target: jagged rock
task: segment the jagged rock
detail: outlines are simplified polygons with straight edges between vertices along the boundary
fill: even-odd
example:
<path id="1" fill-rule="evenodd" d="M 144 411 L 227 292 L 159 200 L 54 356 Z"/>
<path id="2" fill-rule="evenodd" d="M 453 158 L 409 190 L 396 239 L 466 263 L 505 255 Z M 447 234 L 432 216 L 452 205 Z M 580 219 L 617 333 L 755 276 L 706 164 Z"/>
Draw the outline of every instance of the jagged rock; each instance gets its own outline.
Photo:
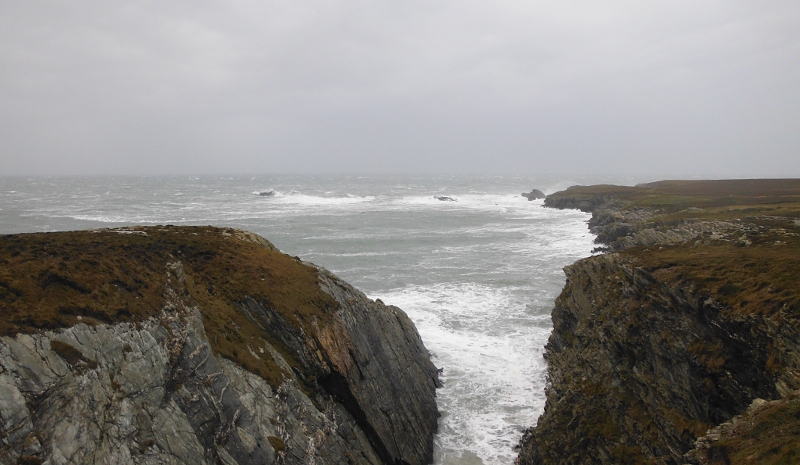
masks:
<path id="1" fill-rule="evenodd" d="M 794 391 L 782 399 L 771 401 L 756 398 L 744 413 L 709 430 L 705 435 L 697 440 L 694 448 L 685 455 L 686 463 L 693 465 L 712 465 L 722 463 L 796 463 L 800 454 L 800 391 Z"/>
<path id="2" fill-rule="evenodd" d="M 1 276 L 0 303 L 5 307 L 0 342 L 0 432 L 4 442 L 0 464 L 31 463 L 185 464 L 430 463 L 438 416 L 434 396 L 439 377 L 411 321 L 400 309 L 374 302 L 329 272 L 284 255 L 259 236 L 238 230 L 169 227 L 120 230 L 0 236 L 0 257 L 15 276 Z M 94 261 L 87 269 L 80 263 Z"/>
<path id="3" fill-rule="evenodd" d="M 522 193 L 521 195 L 526 198 L 530 201 L 535 200 L 542 199 L 546 198 L 546 195 L 541 191 L 537 189 L 533 189 L 528 193 Z"/>
<path id="4" fill-rule="evenodd" d="M 675 288 L 613 253 L 582 260 L 566 268 L 567 283 L 553 310 L 554 329 L 546 348 L 549 382 L 545 410 L 536 427 L 525 433 L 518 464 L 563 463 L 644 463 L 663 464 L 676 463 L 708 428 L 728 419 L 748 406 L 754 397 L 775 398 L 777 377 L 764 368 L 771 349 L 781 345 L 787 349 L 796 345 L 797 329 L 786 326 L 778 332 L 771 331 L 758 320 L 728 318 L 710 302 L 699 301 L 689 288 Z M 787 381 L 796 387 L 800 379 L 786 369 Z"/>
<path id="5" fill-rule="evenodd" d="M 742 180 L 732 181 L 654 183 L 634 188 L 611 186 L 577 187 L 546 197 L 545 206 L 580 209 L 593 213 L 589 225 L 605 249 L 618 252 L 586 258 L 566 268 L 567 282 L 553 309 L 553 331 L 544 352 L 548 365 L 547 399 L 543 415 L 523 436 L 516 464 L 621 464 L 791 463 L 800 457 L 800 404 L 797 393 L 800 388 L 800 311 L 796 274 L 800 232 L 795 228 L 793 215 L 772 216 L 777 206 L 794 203 L 800 195 L 800 180 Z M 746 413 L 754 398 L 765 400 L 757 403 Z"/>

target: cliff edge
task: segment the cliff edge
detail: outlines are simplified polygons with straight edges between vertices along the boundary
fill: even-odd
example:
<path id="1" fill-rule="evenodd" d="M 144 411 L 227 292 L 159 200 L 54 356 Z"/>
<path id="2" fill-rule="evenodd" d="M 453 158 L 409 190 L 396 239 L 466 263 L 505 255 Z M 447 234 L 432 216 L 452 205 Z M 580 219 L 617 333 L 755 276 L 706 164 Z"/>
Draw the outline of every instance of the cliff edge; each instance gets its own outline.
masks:
<path id="1" fill-rule="evenodd" d="M 546 347 L 549 380 L 545 410 L 535 427 L 528 430 L 521 441 L 518 464 L 662 464 L 797 463 L 800 459 L 800 418 L 797 398 L 800 376 L 800 180 L 737 180 L 729 181 L 668 181 L 631 187 L 609 186 L 574 187 L 547 197 L 544 205 L 557 208 L 578 208 L 593 214 L 590 224 L 603 253 L 566 266 L 567 282 L 553 309 L 554 330 Z"/>
<path id="2" fill-rule="evenodd" d="M 327 271 L 278 252 L 269 242 L 254 234 L 234 229 L 165 226 L 0 236 L 0 431 L 3 441 L 0 457 L 1 464 L 265 464 L 430 464 L 438 414 L 434 399 L 439 376 L 412 322 L 401 309 L 374 301 Z"/>

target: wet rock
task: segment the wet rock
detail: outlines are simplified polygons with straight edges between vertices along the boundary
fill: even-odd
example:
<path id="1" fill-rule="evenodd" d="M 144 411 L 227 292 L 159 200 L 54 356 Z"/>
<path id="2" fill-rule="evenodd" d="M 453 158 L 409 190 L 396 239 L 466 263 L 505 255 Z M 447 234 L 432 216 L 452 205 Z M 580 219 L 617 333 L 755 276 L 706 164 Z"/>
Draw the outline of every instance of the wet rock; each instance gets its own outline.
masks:
<path id="1" fill-rule="evenodd" d="M 530 192 L 526 193 L 522 193 L 521 195 L 526 198 L 530 201 L 535 200 L 542 199 L 546 198 L 546 195 L 541 191 L 537 189 L 532 189 Z"/>

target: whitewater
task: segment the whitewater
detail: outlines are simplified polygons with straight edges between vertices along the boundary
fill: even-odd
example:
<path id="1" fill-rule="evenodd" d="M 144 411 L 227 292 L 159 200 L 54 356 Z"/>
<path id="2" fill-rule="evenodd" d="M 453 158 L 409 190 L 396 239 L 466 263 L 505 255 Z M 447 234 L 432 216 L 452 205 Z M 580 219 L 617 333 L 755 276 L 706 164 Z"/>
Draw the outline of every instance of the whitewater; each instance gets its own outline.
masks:
<path id="1" fill-rule="evenodd" d="M 516 455 L 514 448 L 525 428 L 534 425 L 545 404 L 546 366 L 542 354 L 552 326 L 549 312 L 565 281 L 562 267 L 591 254 L 594 239 L 587 229 L 588 214 L 544 208 L 541 201 L 529 201 L 519 194 L 537 188 L 549 193 L 580 182 L 586 184 L 605 180 L 525 177 L 388 176 L 378 177 L 338 176 L 187 176 L 183 177 L 0 177 L 0 234 L 156 224 L 229 226 L 246 229 L 264 236 L 284 252 L 325 267 L 365 292 L 370 297 L 401 308 L 413 319 L 436 366 L 442 369 L 443 386 L 436 394 L 441 416 L 435 444 L 436 464 L 512 464 Z"/>

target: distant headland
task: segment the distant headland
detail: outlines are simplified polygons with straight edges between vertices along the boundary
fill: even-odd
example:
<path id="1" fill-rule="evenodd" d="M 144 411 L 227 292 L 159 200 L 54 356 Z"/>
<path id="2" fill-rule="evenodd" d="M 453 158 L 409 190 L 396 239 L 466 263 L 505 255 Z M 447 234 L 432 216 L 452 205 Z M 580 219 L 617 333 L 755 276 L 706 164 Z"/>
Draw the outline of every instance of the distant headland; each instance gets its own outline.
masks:
<path id="1" fill-rule="evenodd" d="M 536 425 L 524 434 L 517 464 L 666 464 L 797 463 L 800 454 L 800 179 L 776 179 L 772 180 L 664 181 L 630 187 L 607 185 L 574 187 L 547 196 L 545 207 L 574 208 L 593 213 L 588 226 L 597 237 L 599 254 L 566 267 L 567 282 L 553 309 L 554 329 L 546 348 L 549 382 L 545 411 Z"/>

